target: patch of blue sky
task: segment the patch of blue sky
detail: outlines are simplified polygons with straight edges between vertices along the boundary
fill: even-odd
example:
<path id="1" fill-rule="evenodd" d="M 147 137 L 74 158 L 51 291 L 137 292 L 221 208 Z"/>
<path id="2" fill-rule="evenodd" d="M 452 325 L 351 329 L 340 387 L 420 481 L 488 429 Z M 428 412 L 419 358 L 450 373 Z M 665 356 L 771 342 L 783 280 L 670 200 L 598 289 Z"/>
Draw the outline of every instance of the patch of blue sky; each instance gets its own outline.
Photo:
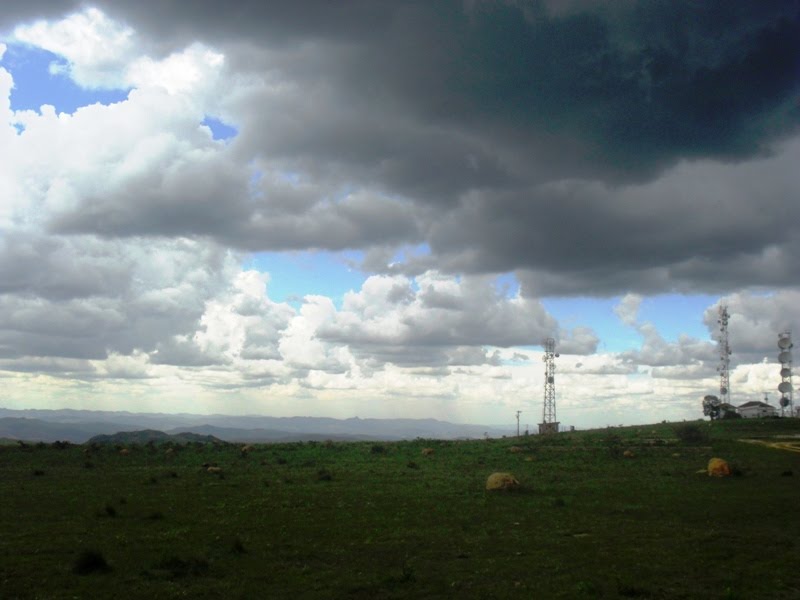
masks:
<path id="1" fill-rule="evenodd" d="M 201 124 L 209 128 L 212 134 L 212 139 L 217 140 L 228 141 L 234 138 L 238 134 L 238 130 L 234 127 L 213 116 L 206 115 Z"/>
<path id="2" fill-rule="evenodd" d="M 325 251 L 308 251 L 304 252 L 266 252 L 254 254 L 243 265 L 245 269 L 252 269 L 268 273 L 270 278 L 267 288 L 267 297 L 276 302 L 285 302 L 298 307 L 305 295 L 320 295 L 329 297 L 339 309 L 345 294 L 350 290 L 359 291 L 367 276 L 352 265 L 360 263 L 363 259 L 363 253 L 356 251 L 333 252 Z"/>
<path id="3" fill-rule="evenodd" d="M 511 298 L 516 296 L 519 292 L 520 286 L 518 281 L 513 273 L 505 273 L 497 276 L 495 279 L 495 288 L 500 295 L 505 298 Z"/>
<path id="4" fill-rule="evenodd" d="M 664 294 L 645 298 L 640 306 L 639 317 L 640 322 L 648 321 L 653 324 L 665 340 L 675 342 L 682 333 L 701 340 L 711 340 L 711 334 L 703 321 L 703 315 L 706 309 L 719 300 L 719 296 L 701 295 L 690 295 Z"/>
<path id="5" fill-rule="evenodd" d="M 429 256 L 431 253 L 430 246 L 426 243 L 420 243 L 422 244 L 406 245 L 402 246 L 395 251 L 390 261 L 390 265 L 394 264 L 398 265 L 406 263 L 422 257 Z"/>
<path id="6" fill-rule="evenodd" d="M 617 298 L 550 298 L 542 300 L 544 307 L 558 320 L 562 327 L 569 329 L 578 326 L 586 326 L 592 328 L 600 340 L 598 348 L 598 352 L 619 352 L 639 348 L 642 342 L 642 337 L 634 327 L 624 324 L 614 312 L 614 308 L 621 300 Z M 711 339 L 710 333 L 703 321 L 703 315 L 706 309 L 718 300 L 716 296 L 665 294 L 643 298 L 638 314 L 637 323 L 650 322 L 666 342 L 676 342 L 682 334 L 701 340 Z"/>
<path id="7" fill-rule="evenodd" d="M 575 327 L 590 327 L 599 338 L 598 352 L 620 352 L 641 347 L 641 337 L 634 329 L 623 324 L 614 312 L 614 307 L 619 303 L 619 298 L 550 298 L 542 299 L 542 303 L 545 308 L 559 323 L 564 329 L 571 329 Z"/>
<path id="8" fill-rule="evenodd" d="M 64 59 L 51 52 L 38 48 L 21 44 L 8 43 L 6 51 L 0 63 L 12 76 L 14 83 L 10 96 L 11 110 L 33 110 L 38 111 L 43 104 L 53 105 L 57 113 L 74 113 L 78 108 L 98 103 L 107 105 L 126 100 L 130 90 L 111 90 L 87 89 L 79 86 L 61 69 L 51 69 L 51 64 L 65 66 Z"/>

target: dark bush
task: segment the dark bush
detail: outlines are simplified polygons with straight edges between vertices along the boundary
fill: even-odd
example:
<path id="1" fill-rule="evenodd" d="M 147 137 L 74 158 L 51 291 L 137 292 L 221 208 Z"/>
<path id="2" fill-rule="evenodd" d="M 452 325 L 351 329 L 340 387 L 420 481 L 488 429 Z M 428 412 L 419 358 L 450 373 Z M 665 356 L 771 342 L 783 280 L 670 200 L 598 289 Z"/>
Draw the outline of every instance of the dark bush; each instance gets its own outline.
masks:
<path id="1" fill-rule="evenodd" d="M 245 554 L 246 550 L 243 543 L 240 538 L 237 537 L 233 539 L 231 546 L 231 551 L 235 554 Z"/>
<path id="2" fill-rule="evenodd" d="M 192 557 L 185 559 L 173 556 L 162 560 L 153 567 L 157 570 L 166 571 L 172 578 L 180 578 L 192 576 L 203 576 L 209 571 L 209 563 L 206 559 Z"/>
<path id="3" fill-rule="evenodd" d="M 83 550 L 76 558 L 73 564 L 72 572 L 79 575 L 86 575 L 94 573 L 104 573 L 110 571 L 111 569 L 103 555 L 99 551 L 93 550 Z"/>
<path id="4" fill-rule="evenodd" d="M 707 431 L 697 424 L 684 424 L 674 428 L 674 432 L 677 438 L 682 442 L 686 444 L 700 444 L 708 442 L 708 435 Z"/>
<path id="5" fill-rule="evenodd" d="M 614 457 L 620 457 L 622 454 L 622 439 L 618 434 L 608 432 L 608 434 L 603 437 L 602 442 L 603 446 L 608 450 L 610 455 Z"/>

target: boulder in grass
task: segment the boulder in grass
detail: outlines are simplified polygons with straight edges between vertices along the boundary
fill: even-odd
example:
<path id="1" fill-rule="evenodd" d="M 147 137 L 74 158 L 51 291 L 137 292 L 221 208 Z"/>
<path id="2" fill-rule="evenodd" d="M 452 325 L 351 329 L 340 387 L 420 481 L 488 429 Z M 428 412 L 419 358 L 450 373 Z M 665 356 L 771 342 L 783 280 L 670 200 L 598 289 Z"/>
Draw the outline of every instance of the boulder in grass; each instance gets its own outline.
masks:
<path id="1" fill-rule="evenodd" d="M 516 489 L 520 486 L 519 482 L 511 473 L 503 472 L 497 472 L 491 474 L 488 478 L 486 484 L 486 490 L 493 491 L 508 491 Z"/>
<path id="2" fill-rule="evenodd" d="M 523 448 L 522 448 L 518 446 L 513 446 L 509 449 L 511 453 L 520 453 L 524 452 Z"/>
<path id="3" fill-rule="evenodd" d="M 627 458 L 633 458 L 635 457 L 635 453 L 632 450 L 628 449 L 623 452 L 623 456 Z"/>
<path id="4" fill-rule="evenodd" d="M 423 448 L 421 452 L 422 455 L 425 456 L 430 456 L 434 454 L 434 449 L 432 448 Z"/>
<path id="5" fill-rule="evenodd" d="M 731 475 L 731 469 L 728 463 L 724 459 L 718 458 L 711 458 L 708 464 L 707 470 L 708 476 L 717 477 L 723 477 Z"/>

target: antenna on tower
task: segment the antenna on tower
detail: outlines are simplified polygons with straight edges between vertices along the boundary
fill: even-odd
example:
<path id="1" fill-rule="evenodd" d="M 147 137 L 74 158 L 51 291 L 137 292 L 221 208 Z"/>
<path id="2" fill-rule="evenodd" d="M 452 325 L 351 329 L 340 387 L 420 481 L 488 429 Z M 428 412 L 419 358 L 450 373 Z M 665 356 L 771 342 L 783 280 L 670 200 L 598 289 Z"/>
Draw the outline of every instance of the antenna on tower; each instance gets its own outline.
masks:
<path id="1" fill-rule="evenodd" d="M 778 334 L 778 343 L 779 353 L 778 358 L 781 365 L 780 375 L 781 379 L 778 389 L 782 396 L 779 402 L 781 407 L 781 414 L 783 417 L 784 411 L 788 406 L 790 416 L 794 414 L 793 399 L 792 372 L 792 358 L 791 349 L 793 345 L 791 341 L 791 333 L 789 331 Z"/>
<path id="2" fill-rule="evenodd" d="M 726 305 L 720 305 L 718 312 L 718 320 L 719 328 L 718 347 L 720 363 L 717 369 L 720 375 L 720 402 L 730 404 L 730 379 L 729 372 L 731 352 L 728 335 L 728 324 L 730 316 Z"/>
<path id="3" fill-rule="evenodd" d="M 560 355 L 555 352 L 555 340 L 552 338 L 548 338 L 545 342 L 545 352 L 543 359 L 545 366 L 544 402 L 543 411 L 543 422 L 539 424 L 539 433 L 543 434 L 558 433 L 559 423 L 556 419 L 555 388 L 555 359 Z"/>

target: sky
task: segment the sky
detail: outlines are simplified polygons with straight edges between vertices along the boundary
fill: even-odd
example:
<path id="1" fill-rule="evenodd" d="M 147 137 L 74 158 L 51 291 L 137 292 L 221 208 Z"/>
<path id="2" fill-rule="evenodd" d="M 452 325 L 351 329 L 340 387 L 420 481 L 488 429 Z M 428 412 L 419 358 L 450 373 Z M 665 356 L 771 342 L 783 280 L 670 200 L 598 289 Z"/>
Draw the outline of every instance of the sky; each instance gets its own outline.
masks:
<path id="1" fill-rule="evenodd" d="M 702 396 L 719 392 L 717 309 L 728 307 L 732 403 L 778 397 L 777 334 L 800 329 L 800 1 L 422 0 L 302 0 L 209 2 L 137 1 L 5 0 L 0 21 L 0 405 L 8 407 L 379 418 L 427 418 L 492 425 L 541 422 L 544 389 L 543 340 L 557 341 L 556 399 L 559 422 L 581 428 L 699 418 Z"/>

